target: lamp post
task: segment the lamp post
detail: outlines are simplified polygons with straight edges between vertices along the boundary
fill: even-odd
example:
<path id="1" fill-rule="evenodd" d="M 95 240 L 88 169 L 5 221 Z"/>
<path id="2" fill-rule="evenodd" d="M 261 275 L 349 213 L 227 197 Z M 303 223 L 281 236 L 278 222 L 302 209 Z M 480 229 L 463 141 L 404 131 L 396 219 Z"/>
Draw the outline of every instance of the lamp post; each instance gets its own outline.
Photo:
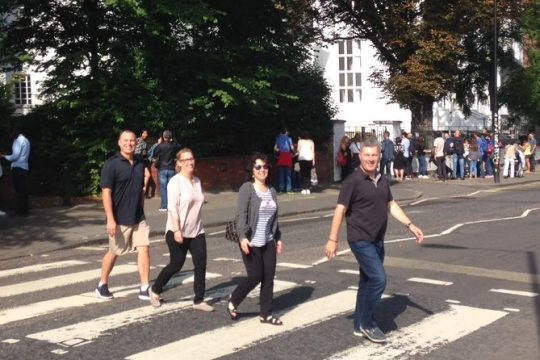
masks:
<path id="1" fill-rule="evenodd" d="M 493 45 L 493 78 L 492 101 L 491 107 L 492 109 L 492 126 L 494 146 L 494 183 L 500 183 L 500 165 L 499 167 L 500 160 L 499 137 L 500 125 L 499 121 L 497 97 L 497 58 L 498 32 L 497 34 L 497 0 L 494 0 L 493 5 L 493 35 L 494 40 Z"/>

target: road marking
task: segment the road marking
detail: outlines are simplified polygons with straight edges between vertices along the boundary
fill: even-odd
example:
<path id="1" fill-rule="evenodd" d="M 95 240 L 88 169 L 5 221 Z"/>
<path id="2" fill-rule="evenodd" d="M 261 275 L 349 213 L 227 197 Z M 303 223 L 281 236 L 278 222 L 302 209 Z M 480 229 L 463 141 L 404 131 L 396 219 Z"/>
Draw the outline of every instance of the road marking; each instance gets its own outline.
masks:
<path id="1" fill-rule="evenodd" d="M 522 273 L 499 270 L 488 269 L 469 266 L 448 264 L 421 260 L 415 260 L 403 258 L 389 257 L 385 257 L 385 266 L 411 269 L 418 270 L 424 270 L 458 274 L 463 275 L 482 277 L 526 283 L 540 282 L 540 275 L 533 275 L 526 273 Z"/>
<path id="2" fill-rule="evenodd" d="M 161 360 L 178 359 L 179 354 L 182 354 L 182 358 L 192 358 L 200 360 L 207 359 L 213 359 L 231 354 L 237 351 L 262 342 L 283 333 L 302 329 L 314 324 L 336 317 L 343 313 L 351 311 L 351 306 L 354 302 L 356 297 L 356 291 L 345 290 L 322 298 L 302 303 L 284 311 L 281 317 L 283 321 L 283 326 L 265 326 L 261 325 L 258 317 L 242 321 L 210 331 L 177 341 L 136 354 L 131 355 L 126 358 L 131 360 L 156 358 Z"/>
<path id="3" fill-rule="evenodd" d="M 340 273 L 351 274 L 355 275 L 359 275 L 359 270 L 345 269 L 341 269 L 337 271 Z"/>
<path id="4" fill-rule="evenodd" d="M 534 297 L 538 296 L 538 293 L 522 291 L 518 291 L 505 289 L 492 289 L 488 290 L 491 292 L 500 293 L 506 294 L 513 295 L 528 297 Z"/>
<path id="5" fill-rule="evenodd" d="M 303 269 L 310 268 L 313 266 L 309 265 L 299 264 L 283 262 L 282 262 L 275 264 L 278 266 L 297 269 Z"/>
<path id="6" fill-rule="evenodd" d="M 8 339 L 2 340 L 2 342 L 10 344 L 14 344 L 19 342 L 21 340 L 17 339 L 13 339 L 12 338 Z"/>
<path id="7" fill-rule="evenodd" d="M 329 261 L 330 260 L 326 257 L 324 257 L 312 263 L 313 266 L 315 266 Z M 336 253 L 336 257 L 338 257 L 346 254 L 351 252 L 350 248 L 338 252 Z"/>
<path id="8" fill-rule="evenodd" d="M 76 346 L 92 342 L 104 334 L 109 333 L 113 329 L 146 321 L 153 320 L 157 316 L 162 316 L 174 312 L 191 308 L 193 303 L 191 295 L 179 301 L 169 302 L 164 302 L 160 308 L 154 308 L 149 305 L 81 322 L 50 330 L 27 335 L 28 338 L 45 341 L 65 346 Z M 233 285 L 207 292 L 207 299 L 209 300 L 225 298 L 237 287 Z M 290 289 L 299 286 L 295 283 L 286 281 L 274 280 L 274 291 L 278 292 Z M 258 297 L 260 292 L 260 287 L 257 287 L 248 294 L 249 297 Z"/>
<path id="9" fill-rule="evenodd" d="M 447 299 L 446 301 L 447 303 L 456 304 L 460 304 L 461 302 L 457 300 L 455 300 Z"/>
<path id="10" fill-rule="evenodd" d="M 225 230 L 221 230 L 223 231 L 219 231 L 208 234 L 208 236 L 211 236 L 225 233 Z"/>
<path id="11" fill-rule="evenodd" d="M 504 308 L 503 310 L 510 312 L 520 312 L 520 309 L 514 308 Z"/>
<path id="12" fill-rule="evenodd" d="M 58 355 L 63 355 L 67 353 L 68 353 L 68 351 L 61 349 L 55 349 L 50 352 Z"/>
<path id="13" fill-rule="evenodd" d="M 314 216 L 312 217 L 308 217 L 298 218 L 282 220 L 278 221 L 281 223 L 284 223 L 295 222 L 309 220 L 315 219 L 319 219 L 322 217 L 320 216 Z"/>
<path id="14" fill-rule="evenodd" d="M 406 281 L 421 283 L 434 285 L 443 286 L 449 286 L 453 284 L 453 282 L 442 281 L 433 279 L 424 278 L 412 277 L 414 278 L 410 278 Z"/>
<path id="15" fill-rule="evenodd" d="M 226 261 L 235 262 L 239 262 L 242 260 L 233 258 L 218 257 L 220 258 L 215 258 L 214 261 L 224 261 L 228 262 Z"/>
<path id="16" fill-rule="evenodd" d="M 46 278 L 38 280 L 26 282 L 0 287 L 0 298 L 23 294 L 33 292 L 50 289 L 54 288 L 92 280 L 98 281 L 100 275 L 101 269 L 91 270 Z M 114 268 L 114 274 L 116 275 L 137 272 L 137 266 L 133 265 L 119 265 Z"/>
<path id="17" fill-rule="evenodd" d="M 90 292 L 77 295 L 48 300 L 12 308 L 0 310 L 0 326 L 15 321 L 24 320 L 39 316 L 53 313 L 73 308 L 86 306 L 92 304 L 102 303 L 106 301 L 97 297 L 94 292 Z M 122 298 L 131 295 L 135 296 L 140 288 L 137 283 L 132 285 L 111 288 L 115 298 Z M 184 272 L 179 275 L 174 277 L 169 281 L 169 285 L 192 283 L 194 280 L 193 272 Z M 207 279 L 219 277 L 219 274 L 207 273 L 206 276 Z"/>
<path id="18" fill-rule="evenodd" d="M 0 271 L 0 278 L 5 277 L 43 271 L 71 266 L 81 265 L 88 264 L 88 262 L 75 260 L 70 260 L 66 261 L 63 261 L 32 265 L 19 268 L 12 269 Z"/>
<path id="19" fill-rule="evenodd" d="M 417 323 L 390 333 L 387 338 L 387 344 L 383 346 L 371 343 L 365 339 L 360 345 L 349 349 L 335 355 L 330 359 L 379 359 L 414 358 L 424 355 L 474 332 L 500 319 L 508 314 L 507 312 L 476 308 L 459 305 L 450 305 L 450 309 L 426 318 Z"/>
<path id="20" fill-rule="evenodd" d="M 102 250 L 109 248 L 106 246 L 101 247 L 99 246 L 93 246 L 95 247 L 89 246 L 80 246 L 82 247 L 77 247 L 76 250 L 91 251 L 104 251 Z"/>

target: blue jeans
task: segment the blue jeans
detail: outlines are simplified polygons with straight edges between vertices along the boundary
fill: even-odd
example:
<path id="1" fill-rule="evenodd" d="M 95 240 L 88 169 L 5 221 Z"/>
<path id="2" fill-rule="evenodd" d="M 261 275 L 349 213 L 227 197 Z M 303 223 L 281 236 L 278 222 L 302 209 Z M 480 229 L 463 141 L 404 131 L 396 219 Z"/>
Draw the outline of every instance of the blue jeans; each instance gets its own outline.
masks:
<path id="1" fill-rule="evenodd" d="M 427 175 L 427 162 L 425 156 L 420 154 L 416 157 L 418 158 L 419 166 L 419 175 Z"/>
<path id="2" fill-rule="evenodd" d="M 392 160 L 382 159 L 381 158 L 380 165 L 380 169 L 379 171 L 381 175 L 382 175 L 386 174 L 387 180 L 390 182 L 392 178 L 392 174 L 391 169 Z"/>
<path id="3" fill-rule="evenodd" d="M 166 209 L 167 207 L 167 185 L 169 181 L 175 174 L 174 170 L 160 170 L 159 173 L 160 187 L 161 199 L 161 203 L 160 208 L 162 209 Z"/>
<path id="4" fill-rule="evenodd" d="M 359 265 L 360 275 L 354 318 L 354 330 L 359 330 L 360 326 L 364 328 L 371 328 L 375 326 L 374 317 L 375 308 L 381 298 L 386 286 L 387 278 L 383 265 L 384 257 L 384 245 L 383 241 L 373 242 L 361 240 L 359 241 L 348 242 L 351 250 L 356 258 Z"/>
<path id="5" fill-rule="evenodd" d="M 452 155 L 453 173 L 453 177 L 458 178 L 464 178 L 465 169 L 464 166 L 465 165 L 464 158 L 461 156 L 456 155 L 458 154 L 454 154 Z M 459 176 L 458 173 L 458 163 L 459 165 Z"/>
<path id="6" fill-rule="evenodd" d="M 477 177 L 477 160 L 470 160 L 469 163 L 469 173 L 470 177 Z"/>
<path id="7" fill-rule="evenodd" d="M 487 155 L 486 156 L 485 154 L 483 159 L 485 163 L 486 171 L 486 175 L 493 176 L 494 174 L 493 163 L 492 159 Z"/>
<path id="8" fill-rule="evenodd" d="M 279 191 L 285 192 L 284 191 L 288 192 L 292 191 L 292 184 L 291 186 L 292 180 L 291 182 L 292 173 L 291 168 L 284 166 L 278 166 L 278 185 Z"/>

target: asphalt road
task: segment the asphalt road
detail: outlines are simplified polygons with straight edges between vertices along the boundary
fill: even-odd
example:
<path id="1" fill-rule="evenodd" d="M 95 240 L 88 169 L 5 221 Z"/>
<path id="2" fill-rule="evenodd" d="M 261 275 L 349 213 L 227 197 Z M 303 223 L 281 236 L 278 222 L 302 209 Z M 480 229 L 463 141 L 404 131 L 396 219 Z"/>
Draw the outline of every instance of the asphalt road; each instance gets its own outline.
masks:
<path id="1" fill-rule="evenodd" d="M 118 297 L 112 301 L 100 301 L 92 295 L 104 250 L 101 246 L 78 248 L 0 263 L 0 359 L 94 359 L 153 358 L 199 359 L 219 357 L 230 359 L 326 359 L 330 358 L 381 359 L 539 359 L 540 355 L 540 253 L 538 230 L 540 215 L 539 185 L 530 184 L 484 192 L 478 192 L 447 199 L 427 199 L 405 206 L 406 210 L 427 236 L 424 246 L 416 246 L 405 227 L 390 220 L 386 241 L 386 266 L 389 282 L 376 316 L 379 326 L 390 336 L 387 345 L 374 345 L 352 334 L 352 314 L 358 277 L 356 262 L 348 250 L 343 227 L 340 244 L 341 255 L 329 263 L 323 259 L 323 248 L 328 232 L 331 212 L 324 212 L 282 219 L 285 248 L 279 259 L 274 307 L 286 324 L 281 328 L 259 324 L 256 317 L 258 308 L 257 297 L 247 299 L 239 309 L 245 316 L 238 323 L 231 323 L 225 312 L 225 299 L 231 287 L 237 284 L 244 271 L 236 246 L 223 239 L 222 228 L 207 228 L 208 256 L 207 295 L 214 298 L 215 313 L 200 313 L 189 308 L 192 291 L 192 284 L 176 285 L 163 294 L 166 304 L 157 310 L 137 299 L 136 255 L 120 258 L 111 277 L 111 287 Z M 156 238 L 152 250 L 153 278 L 168 261 L 168 251 L 162 240 Z M 188 259 L 184 270 L 189 272 L 192 263 Z M 29 268 L 48 264 L 50 268 Z M 81 263 L 61 263 L 76 260 Z"/>

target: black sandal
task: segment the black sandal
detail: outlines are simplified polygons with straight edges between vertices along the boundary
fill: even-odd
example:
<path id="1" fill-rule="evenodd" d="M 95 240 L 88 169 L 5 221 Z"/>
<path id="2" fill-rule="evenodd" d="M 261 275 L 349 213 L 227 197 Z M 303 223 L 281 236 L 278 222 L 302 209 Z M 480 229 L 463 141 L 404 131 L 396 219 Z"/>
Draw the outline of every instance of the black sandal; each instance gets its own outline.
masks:
<path id="1" fill-rule="evenodd" d="M 227 307 L 227 311 L 232 321 L 233 320 L 238 320 L 240 316 L 240 314 L 237 310 L 237 309 L 233 304 L 233 303 L 229 301 Z"/>
<path id="2" fill-rule="evenodd" d="M 265 318 L 261 317 L 260 318 L 260 322 L 264 324 L 267 324 L 279 326 L 283 325 L 283 322 L 278 318 L 274 317 L 271 315 Z"/>

